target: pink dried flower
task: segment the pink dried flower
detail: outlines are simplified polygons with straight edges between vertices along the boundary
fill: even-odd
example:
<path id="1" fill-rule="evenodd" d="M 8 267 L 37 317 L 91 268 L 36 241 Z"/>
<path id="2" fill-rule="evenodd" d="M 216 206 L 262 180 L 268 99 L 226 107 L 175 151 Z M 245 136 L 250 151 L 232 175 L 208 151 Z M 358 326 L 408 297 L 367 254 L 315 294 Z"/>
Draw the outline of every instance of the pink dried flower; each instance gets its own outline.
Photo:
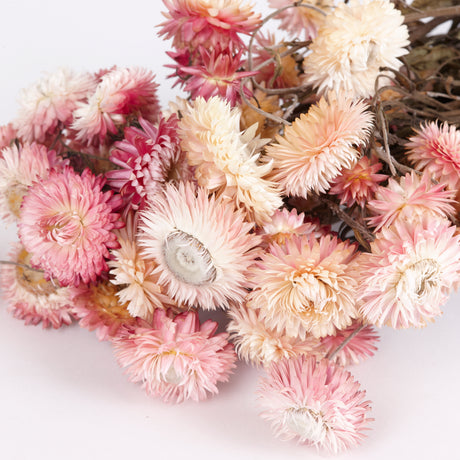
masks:
<path id="1" fill-rule="evenodd" d="M 199 306 L 205 309 L 226 308 L 231 301 L 241 302 L 246 294 L 247 270 L 257 256 L 255 248 L 259 242 L 259 238 L 251 233 L 253 224 L 244 222 L 242 213 L 234 210 L 233 204 L 221 197 L 209 196 L 205 189 L 195 187 L 188 183 L 181 183 L 178 188 L 167 184 L 163 194 L 152 197 L 149 208 L 144 211 L 141 218 L 139 244 L 144 249 L 143 257 L 147 259 L 153 258 L 158 265 L 153 274 L 159 274 L 159 284 L 167 289 L 167 294 L 180 304 L 184 303 L 191 307 Z"/>
<path id="2" fill-rule="evenodd" d="M 12 123 L 7 123 L 9 124 L 0 126 L 0 150 L 6 147 L 10 147 L 13 140 L 18 137 L 17 132 L 18 131 L 14 128 Z M 1 152 L 0 155 L 1 157 Z"/>
<path id="3" fill-rule="evenodd" d="M 104 179 L 100 176 L 96 177 L 87 169 L 80 176 L 69 167 L 65 167 L 62 173 L 51 171 L 48 178 L 34 184 L 30 189 L 23 201 L 19 225 L 19 236 L 27 251 L 33 254 L 31 263 L 45 270 L 47 275 L 57 279 L 61 285 L 78 285 L 80 281 L 87 283 L 95 280 L 102 271 L 108 269 L 104 258 L 109 256 L 108 248 L 116 247 L 116 235 L 111 231 L 119 226 L 118 215 L 112 211 L 121 204 L 121 198 L 113 195 L 111 191 L 103 192 Z"/>
<path id="4" fill-rule="evenodd" d="M 271 365 L 268 377 L 262 379 L 258 390 L 259 400 L 263 409 L 262 418 L 270 422 L 275 435 L 285 440 L 296 439 L 301 443 L 335 454 L 357 445 L 362 441 L 368 422 L 373 421 L 367 416 L 370 409 L 370 401 L 364 401 L 366 394 L 348 371 L 327 360 L 317 362 L 315 357 L 300 356 L 292 359 L 286 359 Z"/>
<path id="5" fill-rule="evenodd" d="M 358 281 L 357 299 L 360 312 L 367 321 L 378 326 L 386 325 L 396 328 L 422 327 L 441 313 L 440 306 L 445 303 L 451 291 L 458 289 L 460 282 L 460 237 L 455 226 L 451 226 L 448 220 L 424 214 L 420 220 L 410 221 L 397 220 L 391 227 L 381 229 L 372 243 L 370 253 L 361 253 L 355 263 L 356 277 Z"/>
<path id="6" fill-rule="evenodd" d="M 340 204 L 350 207 L 357 202 L 363 209 L 378 188 L 379 183 L 387 179 L 388 176 L 384 174 L 377 174 L 383 165 L 379 162 L 373 162 L 367 157 L 363 157 L 350 169 L 343 169 L 340 175 L 335 178 L 328 193 L 336 195 L 340 198 Z"/>
<path id="7" fill-rule="evenodd" d="M 193 311 L 185 312 L 173 318 L 171 311 L 155 310 L 152 328 L 139 327 L 131 334 L 127 334 L 113 341 L 117 359 L 121 367 L 125 367 L 131 382 L 142 382 L 147 394 L 156 397 L 160 397 L 166 402 L 182 402 L 188 399 L 198 401 L 206 399 L 209 393 L 218 394 L 217 383 L 227 381 L 236 359 L 232 345 L 227 340 L 228 334 L 222 333 L 215 335 L 218 324 L 209 320 L 200 325 L 197 313 Z"/>
<path id="8" fill-rule="evenodd" d="M 105 280 L 96 284 L 84 285 L 70 288 L 73 305 L 72 312 L 79 321 L 80 326 L 91 331 L 95 330 L 99 340 L 103 341 L 110 340 L 120 335 L 122 331 L 133 330 L 138 326 L 143 324 L 139 319 L 131 315 L 129 311 L 127 303 L 122 303 L 117 295 L 118 291 L 116 286 Z"/>
<path id="9" fill-rule="evenodd" d="M 78 104 L 86 100 L 90 93 L 94 91 L 96 84 L 95 77 L 88 73 L 75 74 L 68 69 L 62 68 L 56 72 L 48 75 L 20 93 L 18 118 L 14 121 L 14 126 L 18 131 L 18 135 L 23 141 L 30 142 L 48 143 L 52 142 L 62 128 L 69 126 L 72 121 L 73 113 Z"/>
<path id="10" fill-rule="evenodd" d="M 20 146 L 14 145 L 4 148 L 0 160 L 0 213 L 4 219 L 11 222 L 17 220 L 20 215 L 20 208 L 24 197 L 27 193 L 30 186 L 36 181 L 42 179 L 47 179 L 51 169 L 59 171 L 69 162 L 57 156 L 55 152 L 42 145 L 33 143 Z"/>
<path id="11" fill-rule="evenodd" d="M 442 183 L 446 183 L 448 188 L 452 190 L 460 190 L 460 131 L 454 125 L 450 125 L 446 122 L 440 126 L 435 122 L 429 122 L 421 126 L 419 130 L 415 130 L 416 135 L 410 138 L 407 146 L 408 150 L 407 154 L 409 159 L 414 163 L 416 168 L 425 170 L 432 177 Z"/>
<path id="12" fill-rule="evenodd" d="M 261 259 L 251 270 L 250 282 L 256 287 L 248 296 L 248 307 L 259 308 L 264 321 L 267 326 L 285 334 L 290 337 L 299 337 L 303 340 L 309 332 L 316 337 L 322 337 L 334 333 L 336 327 L 342 329 L 350 325 L 352 320 L 356 315 L 354 297 L 356 286 L 355 280 L 350 276 L 348 266 L 355 254 L 355 246 L 331 236 L 323 236 L 317 239 L 311 234 L 307 236 L 293 236 L 282 245 L 272 244 L 268 252 L 261 255 Z"/>
<path id="13" fill-rule="evenodd" d="M 192 100 L 201 95 L 206 101 L 213 96 L 219 96 L 229 102 L 232 107 L 241 101 L 240 92 L 241 79 L 257 74 L 257 72 L 240 71 L 241 61 L 242 50 L 238 54 L 234 54 L 229 50 L 221 50 L 220 47 L 209 51 L 202 47 L 199 50 L 200 57 L 199 62 L 193 65 L 188 64 L 180 68 L 181 73 L 188 76 L 187 80 L 184 82 L 185 90 L 191 94 Z M 252 98 L 252 92 L 245 86 L 242 87 L 247 98 Z"/>
<path id="14" fill-rule="evenodd" d="M 324 356 L 335 351 L 351 334 L 356 333 L 356 335 L 334 356 L 333 361 L 337 364 L 344 366 L 352 364 L 357 364 L 369 357 L 373 356 L 377 348 L 374 344 L 380 339 L 374 328 L 370 325 L 366 326 L 357 333 L 356 332 L 357 328 L 361 326 L 361 321 L 353 321 L 352 325 L 342 330 L 336 330 L 335 334 L 326 336 L 320 339 L 315 348 L 315 352 Z"/>
<path id="15" fill-rule="evenodd" d="M 125 140 L 115 143 L 115 147 L 111 152 L 111 161 L 122 168 L 107 172 L 106 176 L 112 188 L 120 192 L 128 206 L 135 209 L 142 205 L 147 196 L 151 197 L 160 192 L 170 176 L 174 176 L 174 169 L 178 163 L 186 161 L 185 157 L 180 148 L 180 140 L 177 134 L 177 118 L 175 115 L 166 120 L 162 118 L 157 126 L 141 118 L 139 122 L 142 129 L 131 127 L 125 128 Z"/>
<path id="16" fill-rule="evenodd" d="M 142 117 L 151 122 L 155 122 L 159 116 L 160 109 L 157 94 L 157 85 L 154 81 L 154 75 L 150 70 L 139 68 L 122 68 L 111 70 L 103 75 L 93 94 L 89 98 L 87 103 L 80 103 L 74 114 L 74 122 L 72 127 L 76 132 L 76 139 L 89 145 L 93 144 L 104 143 L 107 134 L 116 134 L 132 117 Z"/>
<path id="17" fill-rule="evenodd" d="M 379 186 L 375 194 L 375 199 L 368 202 L 368 207 L 375 216 L 368 219 L 370 224 L 375 227 L 377 231 L 392 224 L 398 219 L 405 219 L 411 221 L 425 214 L 431 215 L 434 217 L 446 217 L 451 216 L 456 213 L 453 204 L 453 192 L 445 189 L 445 184 L 434 185 L 426 172 L 420 177 L 414 172 L 407 174 L 398 181 L 392 178 L 389 179 L 387 187 L 383 187 Z"/>
<path id="18" fill-rule="evenodd" d="M 31 255 L 19 244 L 15 244 L 10 255 L 10 260 L 21 265 L 3 265 L 0 269 L 1 287 L 6 299 L 10 304 L 9 309 L 16 318 L 24 320 L 26 325 L 36 325 L 41 322 L 44 328 L 52 327 L 56 329 L 64 325 L 70 324 L 72 320 L 71 311 L 72 303 L 69 288 L 61 287 L 45 279 L 42 272 L 27 267 L 30 263 Z"/>
<path id="19" fill-rule="evenodd" d="M 243 48 L 244 44 L 239 34 L 250 34 L 261 24 L 260 15 L 253 12 L 252 5 L 246 3 L 242 4 L 242 0 L 221 0 L 217 2 L 208 0 L 162 0 L 169 12 L 163 13 L 167 20 L 160 25 L 161 29 L 159 35 L 163 35 L 166 39 L 173 38 L 173 48 L 180 49 L 188 48 L 193 51 L 200 46 L 210 49 L 220 46 L 233 49 Z"/>
<path id="20" fill-rule="evenodd" d="M 310 192 L 323 193 L 330 189 L 330 184 L 341 172 L 345 168 L 351 168 L 358 160 L 360 154 L 356 147 L 364 145 L 372 127 L 372 114 L 367 110 L 368 106 L 362 101 L 355 101 L 342 95 L 330 98 L 329 102 L 323 98 L 316 104 L 311 106 L 307 114 L 303 114 L 294 121 L 292 125 L 285 128 L 284 136 L 276 136 L 277 143 L 270 144 L 267 148 L 267 153 L 274 161 L 273 179 L 280 183 L 286 194 L 306 198 Z"/>

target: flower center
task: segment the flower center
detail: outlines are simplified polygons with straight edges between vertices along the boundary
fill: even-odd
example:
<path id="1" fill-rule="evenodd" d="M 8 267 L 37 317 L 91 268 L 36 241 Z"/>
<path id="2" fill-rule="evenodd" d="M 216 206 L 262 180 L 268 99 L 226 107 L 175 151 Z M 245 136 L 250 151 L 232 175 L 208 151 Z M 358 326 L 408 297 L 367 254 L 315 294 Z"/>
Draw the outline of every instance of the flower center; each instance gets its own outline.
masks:
<path id="1" fill-rule="evenodd" d="M 300 436 L 301 440 L 308 440 L 314 443 L 322 443 L 326 436 L 328 427 L 319 411 L 305 407 L 295 408 L 291 407 L 284 412 L 284 423 L 287 428 Z"/>
<path id="2" fill-rule="evenodd" d="M 47 218 L 44 228 L 47 230 L 46 234 L 46 238 L 61 245 L 70 245 L 80 240 L 83 234 L 84 225 L 80 217 L 76 212 L 71 214 L 60 214 Z"/>
<path id="3" fill-rule="evenodd" d="M 172 384 L 174 385 L 178 385 L 182 382 L 183 378 L 181 374 L 177 372 L 173 364 L 171 364 L 166 372 L 162 372 L 161 375 L 161 379 L 166 383 Z"/>
<path id="4" fill-rule="evenodd" d="M 10 211 L 15 217 L 19 218 L 20 214 L 20 209 L 23 199 L 27 192 L 27 187 L 23 184 L 18 183 L 8 188 L 8 190 L 4 193 L 7 199 L 8 207 Z"/>
<path id="5" fill-rule="evenodd" d="M 425 296 L 429 295 L 430 291 L 440 282 L 440 267 L 438 262 L 433 259 L 422 259 L 409 266 L 401 275 L 396 287 L 398 297 L 402 299 L 408 299 L 413 302 L 420 302 Z"/>
<path id="6" fill-rule="evenodd" d="M 217 272 L 213 264 L 211 255 L 201 242 L 191 235 L 179 230 L 176 230 L 168 235 L 163 244 L 163 254 L 169 269 L 181 280 L 189 284 L 196 285 L 202 285 L 211 283 L 215 281 Z"/>
<path id="7" fill-rule="evenodd" d="M 56 292 L 56 287 L 49 281 L 45 280 L 43 273 L 36 270 L 29 269 L 25 267 L 30 265 L 31 254 L 30 254 L 24 249 L 18 254 L 17 262 L 24 265 L 24 266 L 17 266 L 16 269 L 17 280 L 20 285 L 29 292 L 35 295 L 50 295 Z"/>

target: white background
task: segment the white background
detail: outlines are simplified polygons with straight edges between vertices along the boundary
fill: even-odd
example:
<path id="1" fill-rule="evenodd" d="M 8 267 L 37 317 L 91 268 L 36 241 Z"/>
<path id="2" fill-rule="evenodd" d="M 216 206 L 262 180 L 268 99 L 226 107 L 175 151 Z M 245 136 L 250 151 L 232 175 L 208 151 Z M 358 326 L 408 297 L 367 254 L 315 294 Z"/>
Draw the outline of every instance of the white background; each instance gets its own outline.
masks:
<path id="1" fill-rule="evenodd" d="M 144 458 L 167 459 L 320 459 L 313 449 L 282 442 L 272 437 L 269 426 L 259 417 L 254 395 L 259 372 L 241 363 L 229 384 L 223 385 L 218 396 L 198 404 L 189 402 L 176 407 L 147 397 L 139 387 L 129 383 L 115 362 L 109 343 L 99 343 L 95 335 L 75 325 L 55 331 L 25 325 L 9 315 L 3 300 L 0 305 L 0 459 L 137 459 Z M 31 1 L 2 1 L 0 31 L 0 124 L 6 124 L 16 113 L 15 99 L 20 88 L 29 85 L 40 77 L 42 71 L 53 71 L 63 64 L 79 70 L 94 70 L 114 65 L 141 65 L 154 69 L 157 74 L 163 105 L 178 93 L 164 77 L 171 71 L 162 67 L 168 60 L 165 53 L 169 45 L 157 37 L 154 26 L 162 21 L 159 12 L 163 7 L 159 0 L 133 0 L 128 2 L 100 0 L 71 2 L 53 0 Z M 368 438 L 362 446 L 338 457 L 342 459 L 458 459 L 458 441 L 460 404 L 458 351 L 460 347 L 459 320 L 459 295 L 454 295 L 445 307 L 445 314 L 425 330 L 395 331 L 384 328 L 378 354 L 372 359 L 350 369 L 366 390 L 373 403 L 374 421 Z M 9 242 L 15 240 L 15 229 L 1 224 L 0 258 L 6 258 Z M 261 11 L 265 3 L 259 0 L 256 7 Z"/>

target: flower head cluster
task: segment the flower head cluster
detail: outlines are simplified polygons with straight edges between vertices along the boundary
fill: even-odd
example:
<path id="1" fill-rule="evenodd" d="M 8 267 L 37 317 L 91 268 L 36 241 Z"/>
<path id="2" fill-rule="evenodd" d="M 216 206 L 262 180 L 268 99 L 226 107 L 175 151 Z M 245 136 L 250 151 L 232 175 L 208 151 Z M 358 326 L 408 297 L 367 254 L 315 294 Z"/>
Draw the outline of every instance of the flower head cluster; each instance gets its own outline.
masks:
<path id="1" fill-rule="evenodd" d="M 151 328 L 141 327 L 114 340 L 115 353 L 120 365 L 125 367 L 131 381 L 141 383 L 149 395 L 162 398 L 166 402 L 180 402 L 190 399 L 197 401 L 207 398 L 208 393 L 214 394 L 218 392 L 217 383 L 227 381 L 236 358 L 232 345 L 227 342 L 228 335 L 224 333 L 216 334 L 217 323 L 209 320 L 200 325 L 197 312 L 185 312 L 175 317 L 170 311 L 156 310 Z"/>

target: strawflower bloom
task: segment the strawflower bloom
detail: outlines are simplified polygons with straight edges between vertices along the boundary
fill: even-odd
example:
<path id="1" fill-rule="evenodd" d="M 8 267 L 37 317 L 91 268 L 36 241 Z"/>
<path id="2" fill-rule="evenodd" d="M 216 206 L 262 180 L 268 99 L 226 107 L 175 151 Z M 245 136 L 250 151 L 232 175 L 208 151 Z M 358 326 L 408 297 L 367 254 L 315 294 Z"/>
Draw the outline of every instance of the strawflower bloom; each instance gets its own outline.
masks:
<path id="1" fill-rule="evenodd" d="M 89 145 L 93 144 L 104 143 L 107 135 L 116 133 L 129 120 L 134 117 L 142 117 L 151 122 L 157 121 L 160 111 L 159 102 L 157 96 L 157 85 L 154 81 L 154 74 L 148 69 L 136 68 L 114 68 L 103 75 L 100 82 L 86 103 L 80 103 L 74 113 L 74 120 L 72 127 L 76 132 L 76 139 Z"/>
<path id="2" fill-rule="evenodd" d="M 286 359 L 271 365 L 268 376 L 261 380 L 258 390 L 258 398 L 263 411 L 261 417 L 270 422 L 275 435 L 285 440 L 297 439 L 299 443 L 315 447 L 326 452 L 336 454 L 359 444 L 365 436 L 364 432 L 371 419 L 367 416 L 370 409 L 370 401 L 365 400 L 366 394 L 348 371 L 325 359 L 317 362 L 315 357 L 302 356 L 292 359 Z"/>
<path id="3" fill-rule="evenodd" d="M 450 217 L 455 214 L 455 209 L 452 204 L 454 202 L 453 197 L 453 192 L 449 190 L 445 190 L 445 184 L 433 184 L 429 175 L 425 172 L 421 177 L 414 172 L 411 172 L 397 180 L 390 178 L 386 187 L 378 187 L 373 200 L 369 201 L 368 207 L 374 216 L 368 219 L 370 224 L 375 227 L 377 231 L 384 227 L 388 227 L 398 219 L 404 219 L 408 221 L 412 221 L 425 214 L 431 215 L 434 217 Z"/>
<path id="4" fill-rule="evenodd" d="M 179 403 L 189 399 L 196 401 L 207 399 L 209 393 L 218 394 L 217 383 L 227 381 L 236 359 L 233 347 L 227 340 L 228 333 L 215 334 L 218 324 L 209 320 L 200 325 L 197 312 L 191 311 L 185 312 L 173 318 L 171 311 L 155 310 L 152 328 L 139 327 L 131 334 L 127 334 L 113 341 L 116 356 L 120 366 L 124 367 L 132 382 L 141 382 L 148 395 L 161 398 L 166 402 L 174 402 Z"/>
<path id="5" fill-rule="evenodd" d="M 369 323 L 379 326 L 386 325 L 396 328 L 422 327 L 442 313 L 440 308 L 447 300 L 450 293 L 460 286 L 460 236 L 447 219 L 436 218 L 431 215 L 424 215 L 420 220 L 412 221 L 397 220 L 390 228 L 382 228 L 372 243 L 370 253 L 361 253 L 355 262 L 356 277 L 358 282 L 357 297 L 360 312 Z"/>
<path id="6" fill-rule="evenodd" d="M 161 29 L 159 35 L 163 35 L 166 39 L 173 38 L 173 46 L 177 49 L 187 48 L 193 51 L 200 46 L 210 49 L 220 46 L 236 50 L 245 46 L 239 34 L 250 34 L 261 24 L 260 15 L 255 13 L 249 3 L 244 3 L 240 0 L 162 0 L 168 11 L 162 14 L 168 19 L 160 25 Z"/>
<path id="7" fill-rule="evenodd" d="M 373 326 L 368 325 L 356 333 L 357 329 L 361 327 L 361 323 L 358 319 L 350 326 L 342 330 L 337 330 L 334 335 L 329 335 L 321 338 L 314 348 L 315 353 L 324 357 L 333 352 L 352 334 L 356 334 L 349 341 L 332 359 L 337 364 L 343 366 L 347 366 L 351 364 L 358 364 L 367 358 L 373 356 L 377 348 L 375 344 L 380 339 Z"/>
<path id="8" fill-rule="evenodd" d="M 230 301 L 241 302 L 246 295 L 247 271 L 259 252 L 255 249 L 260 240 L 251 231 L 253 224 L 244 222 L 242 213 L 234 210 L 233 204 L 223 198 L 209 197 L 206 190 L 202 188 L 197 189 L 188 182 L 177 187 L 166 185 L 164 193 L 153 198 L 149 207 L 141 215 L 139 244 L 144 249 L 142 257 L 154 259 L 158 266 L 153 273 L 159 276 L 159 284 L 166 288 L 167 294 L 181 305 L 199 306 L 205 309 L 227 308 Z"/>
<path id="9" fill-rule="evenodd" d="M 446 183 L 449 189 L 458 191 L 460 188 L 460 130 L 446 122 L 440 126 L 435 122 L 429 122 L 417 129 L 415 135 L 409 139 L 410 142 L 406 145 L 408 158 L 414 163 L 417 169 L 425 170 L 428 174 L 439 182 Z"/>
<path id="10" fill-rule="evenodd" d="M 142 257 L 136 236 L 138 220 L 138 214 L 129 213 L 127 219 L 125 227 L 115 231 L 120 248 L 111 250 L 111 258 L 107 264 L 110 268 L 111 282 L 120 287 L 116 293 L 121 304 L 126 305 L 129 312 L 133 317 L 139 317 L 150 322 L 153 317 L 153 313 L 156 308 L 164 308 L 175 305 L 173 301 L 165 295 L 164 291 L 158 283 L 158 275 L 153 273 L 157 265 L 154 260 Z"/>
<path id="11" fill-rule="evenodd" d="M 96 284 L 84 285 L 69 288 L 71 292 L 73 306 L 72 311 L 75 317 L 79 319 L 80 326 L 91 331 L 95 330 L 99 340 L 104 341 L 111 340 L 128 330 L 132 332 L 135 328 L 144 323 L 138 318 L 133 317 L 128 310 L 128 305 L 120 300 L 117 294 L 118 290 L 116 286 L 105 279 Z"/>
<path id="12" fill-rule="evenodd" d="M 286 194 L 306 198 L 310 192 L 323 193 L 330 189 L 330 184 L 341 172 L 345 168 L 352 168 L 358 160 L 360 153 L 356 148 L 365 144 L 373 125 L 371 112 L 367 111 L 368 107 L 363 101 L 353 101 L 349 98 L 342 95 L 335 97 L 330 97 L 328 101 L 324 98 L 310 108 L 307 114 L 303 114 L 294 121 L 292 125 L 285 128 L 284 136 L 276 135 L 276 143 L 270 144 L 267 148 L 267 153 L 274 161 L 274 169 L 272 173 L 272 178 L 281 185 Z"/>
<path id="13" fill-rule="evenodd" d="M 48 178 L 32 185 L 22 203 L 19 225 L 19 236 L 27 251 L 32 253 L 31 263 L 45 270 L 47 275 L 57 279 L 62 286 L 78 285 L 80 281 L 87 283 L 95 280 L 102 271 L 108 269 L 104 258 L 109 256 L 109 248 L 117 247 L 116 236 L 111 230 L 120 226 L 119 217 L 113 210 L 121 204 L 121 198 L 115 195 L 111 191 L 103 192 L 104 180 L 101 176 L 96 177 L 87 169 L 80 175 L 76 173 L 68 166 L 60 173 L 51 170 Z"/>
<path id="14" fill-rule="evenodd" d="M 107 172 L 106 176 L 112 188 L 120 192 L 128 206 L 134 209 L 141 207 L 147 196 L 152 196 L 160 192 L 165 183 L 175 175 L 174 170 L 179 163 L 186 162 L 185 156 L 180 148 L 180 140 L 177 134 L 177 119 L 175 115 L 167 119 L 161 118 L 159 123 L 155 125 L 143 119 L 138 120 L 142 128 L 130 127 L 125 129 L 123 141 L 116 142 L 110 156 L 111 161 L 121 168 Z"/>
<path id="15" fill-rule="evenodd" d="M 334 333 L 336 328 L 343 329 L 351 324 L 352 319 L 356 317 L 354 297 L 356 286 L 355 280 L 350 276 L 348 267 L 355 254 L 355 246 L 348 243 L 339 241 L 336 237 L 323 236 L 317 240 L 312 233 L 308 236 L 293 236 L 283 245 L 272 244 L 267 252 L 262 255 L 256 266 L 251 269 L 251 281 L 256 288 L 248 295 L 248 307 L 259 308 L 267 326 L 285 334 L 290 337 L 299 337 L 303 340 L 309 332 L 316 337 L 322 337 Z"/>
<path id="16" fill-rule="evenodd" d="M 343 169 L 341 173 L 332 183 L 329 193 L 338 196 L 341 204 L 351 207 L 356 203 L 363 208 L 366 206 L 367 202 L 371 199 L 378 188 L 379 183 L 387 179 L 388 175 L 378 173 L 383 165 L 379 162 L 374 162 L 369 158 L 364 156 L 350 169 Z"/>
<path id="17" fill-rule="evenodd" d="M 0 284 L 5 298 L 10 304 L 9 309 L 16 318 L 24 320 L 26 325 L 38 325 L 41 321 L 43 328 L 52 327 L 56 329 L 64 325 L 70 324 L 72 320 L 71 310 L 72 306 L 72 301 L 69 288 L 61 287 L 54 282 L 45 280 L 42 272 L 29 268 L 31 255 L 19 244 L 15 244 L 10 255 L 10 261 L 21 265 L 2 265 L 0 269 Z"/>
<path id="18" fill-rule="evenodd" d="M 377 77 L 380 73 L 380 67 L 398 68 L 402 65 L 398 58 L 408 52 L 405 48 L 409 43 L 407 26 L 403 24 L 404 18 L 401 13 L 390 0 L 351 0 L 346 3 L 339 3 L 333 12 L 327 15 L 324 22 L 310 48 L 311 52 L 304 60 L 305 83 L 312 84 L 321 93 L 343 91 L 351 94 L 356 98 L 373 96 L 375 90 L 375 84 Z M 380 85 L 385 81 L 380 78 Z"/>
<path id="19" fill-rule="evenodd" d="M 44 77 L 28 88 L 21 91 L 19 98 L 19 110 L 17 118 L 14 122 L 14 126 L 18 131 L 18 135 L 23 141 L 44 143 L 53 141 L 61 129 L 70 125 L 72 121 L 74 111 L 79 103 L 85 102 L 89 94 L 93 92 L 96 86 L 96 78 L 89 73 L 75 74 L 67 68 L 62 68 L 57 71 Z"/>
<path id="20" fill-rule="evenodd" d="M 253 125 L 244 132 L 240 132 L 240 122 L 241 112 L 239 108 L 231 108 L 230 104 L 218 97 L 213 97 L 206 101 L 199 96 L 192 105 L 185 106 L 181 112 L 183 116 L 179 124 L 179 134 L 182 140 L 181 145 L 186 154 L 190 165 L 195 167 L 195 175 L 199 184 L 211 191 L 217 191 L 225 194 L 233 199 L 238 207 L 244 208 L 248 215 L 248 219 L 260 224 L 266 222 L 276 209 L 281 206 L 282 201 L 276 184 L 266 179 L 272 168 L 271 162 L 259 163 L 259 150 L 267 142 L 256 137 L 257 126 Z"/>
<path id="21" fill-rule="evenodd" d="M 227 331 L 231 334 L 231 338 L 235 345 L 239 358 L 256 365 L 268 366 L 273 362 L 277 362 L 284 358 L 290 358 L 303 354 L 307 355 L 312 354 L 318 344 L 319 340 L 309 335 L 303 340 L 297 337 L 290 337 L 281 332 L 267 326 L 261 316 L 259 308 L 249 308 L 245 304 L 232 307 L 229 311 L 229 315 L 231 320 L 227 326 Z"/>
<path id="22" fill-rule="evenodd" d="M 57 156 L 55 152 L 42 145 L 33 143 L 20 146 L 14 145 L 4 148 L 0 160 L 0 215 L 9 222 L 16 221 L 20 215 L 20 208 L 24 197 L 27 193 L 30 186 L 36 181 L 42 179 L 47 179 L 51 169 L 59 171 L 68 163 Z"/>

